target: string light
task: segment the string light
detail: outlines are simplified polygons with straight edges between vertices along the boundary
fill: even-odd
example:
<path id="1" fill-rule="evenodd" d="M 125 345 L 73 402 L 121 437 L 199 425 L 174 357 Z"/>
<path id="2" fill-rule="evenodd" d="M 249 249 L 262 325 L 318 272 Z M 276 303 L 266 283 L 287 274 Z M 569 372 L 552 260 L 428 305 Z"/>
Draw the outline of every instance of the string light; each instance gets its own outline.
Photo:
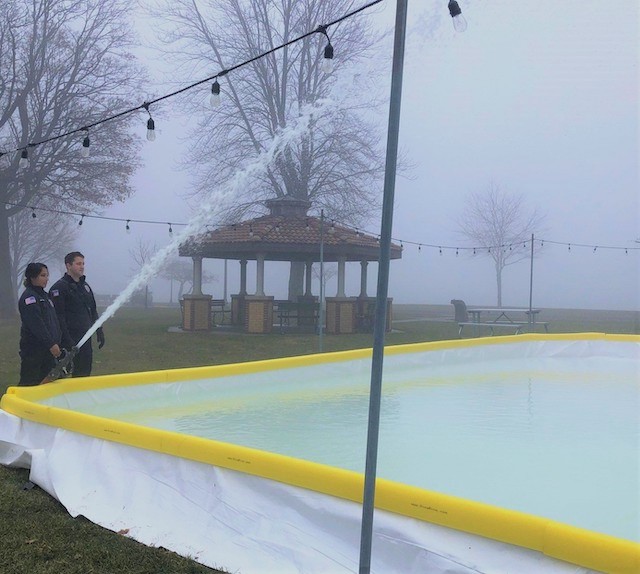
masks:
<path id="1" fill-rule="evenodd" d="M 211 87 L 210 103 L 212 107 L 216 108 L 221 105 L 220 89 L 220 85 L 216 77 Z"/>
<path id="2" fill-rule="evenodd" d="M 130 224 L 130 220 L 127 220 L 126 223 L 125 229 L 127 234 L 130 234 L 131 232 Z"/>
<path id="3" fill-rule="evenodd" d="M 85 216 L 84 214 L 81 214 L 81 217 L 79 221 L 78 222 L 78 226 L 82 226 L 83 225 L 83 221 Z"/>
<path id="4" fill-rule="evenodd" d="M 155 128 L 155 123 L 153 119 L 149 110 L 150 103 L 144 103 L 143 106 L 149 115 L 147 122 L 147 128 L 146 139 L 149 141 L 155 141 L 156 137 Z"/>
<path id="5" fill-rule="evenodd" d="M 315 31 L 322 34 L 327 38 L 327 43 L 324 49 L 324 57 L 322 65 L 322 69 L 325 74 L 329 74 L 333 71 L 333 67 L 334 49 L 331 43 L 329 36 L 327 32 L 327 26 L 321 24 Z"/>
<path id="6" fill-rule="evenodd" d="M 90 139 L 88 133 L 88 129 L 82 143 L 81 154 L 82 157 L 85 158 L 89 157 L 90 153 Z"/>
<path id="7" fill-rule="evenodd" d="M 33 219 L 37 218 L 37 216 L 34 208 L 32 208 L 32 211 L 31 216 Z"/>
<path id="8" fill-rule="evenodd" d="M 173 233 L 172 224 L 170 223 L 168 223 L 169 227 L 169 233 L 171 234 Z"/>
<path id="9" fill-rule="evenodd" d="M 454 29 L 459 33 L 464 32 L 467 28 L 467 24 L 466 20 L 462 14 L 462 11 L 457 1 L 455 0 L 450 0 L 448 4 L 448 8 L 453 22 Z"/>
<path id="10" fill-rule="evenodd" d="M 30 163 L 29 160 L 28 151 L 25 147 L 21 152 L 21 156 L 19 162 L 19 168 L 24 169 L 28 168 Z"/>

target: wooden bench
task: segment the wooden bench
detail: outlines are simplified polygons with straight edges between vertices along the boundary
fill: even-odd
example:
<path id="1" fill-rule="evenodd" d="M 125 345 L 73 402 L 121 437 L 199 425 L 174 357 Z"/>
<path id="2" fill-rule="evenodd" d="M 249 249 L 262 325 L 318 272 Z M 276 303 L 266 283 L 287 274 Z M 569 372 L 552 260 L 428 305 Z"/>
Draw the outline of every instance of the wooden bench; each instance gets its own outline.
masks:
<path id="1" fill-rule="evenodd" d="M 500 328 L 515 329 L 515 334 L 521 334 L 524 327 L 529 324 L 514 323 L 510 322 L 478 322 L 466 321 L 464 322 L 458 322 L 459 328 L 459 336 L 462 337 L 463 328 L 466 326 L 481 327 L 488 327 L 491 332 L 491 336 L 493 336 L 495 328 Z"/>

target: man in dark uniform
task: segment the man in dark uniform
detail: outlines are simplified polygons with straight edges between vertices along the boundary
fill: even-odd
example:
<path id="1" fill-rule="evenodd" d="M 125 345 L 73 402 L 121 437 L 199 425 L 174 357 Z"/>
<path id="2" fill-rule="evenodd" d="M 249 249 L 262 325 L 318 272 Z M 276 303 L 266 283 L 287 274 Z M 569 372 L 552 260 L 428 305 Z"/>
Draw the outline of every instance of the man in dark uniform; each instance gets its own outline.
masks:
<path id="1" fill-rule="evenodd" d="M 84 270 L 84 256 L 79 251 L 69 253 L 65 257 L 66 274 L 52 286 L 49 292 L 56 309 L 62 333 L 62 346 L 69 349 L 76 344 L 87 332 L 98 318 L 95 298 L 91 288 L 85 279 Z M 91 338 L 79 350 L 73 361 L 73 376 L 90 376 L 92 366 L 92 353 Z M 104 346 L 105 340 L 102 328 L 96 330 L 99 350 Z"/>

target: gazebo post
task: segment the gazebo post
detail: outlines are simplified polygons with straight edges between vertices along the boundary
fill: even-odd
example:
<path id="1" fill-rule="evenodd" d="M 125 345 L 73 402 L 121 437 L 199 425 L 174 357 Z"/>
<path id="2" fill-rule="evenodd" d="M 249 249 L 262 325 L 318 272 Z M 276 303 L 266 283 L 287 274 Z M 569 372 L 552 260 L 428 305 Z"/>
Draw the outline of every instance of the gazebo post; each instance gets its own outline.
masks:
<path id="1" fill-rule="evenodd" d="M 183 320 L 182 329 L 191 331 L 198 330 L 210 330 L 212 326 L 211 313 L 211 295 L 204 295 L 202 292 L 202 256 L 192 256 L 193 264 L 193 284 L 192 293 L 183 296 Z"/>
<path id="2" fill-rule="evenodd" d="M 261 297 L 265 295 L 264 290 L 264 269 L 265 255 L 262 253 L 258 253 L 256 259 L 256 267 L 257 265 L 256 274 L 256 290 L 255 295 Z"/>
<path id="3" fill-rule="evenodd" d="M 246 332 L 253 333 L 267 333 L 271 332 L 273 325 L 273 296 L 265 296 L 264 289 L 264 274 L 265 252 L 256 253 L 257 274 L 256 272 L 256 294 L 251 296 L 249 295 L 244 296 L 244 327 Z"/>
<path id="4" fill-rule="evenodd" d="M 239 295 L 247 295 L 247 264 L 248 262 L 245 258 L 240 261 L 240 288 Z"/>
<path id="5" fill-rule="evenodd" d="M 307 260 L 305 266 L 305 292 L 304 296 L 308 298 L 312 297 L 311 285 L 312 281 L 312 269 L 313 261 Z"/>
<path id="6" fill-rule="evenodd" d="M 361 284 L 360 293 L 359 297 L 363 298 L 367 298 L 367 278 L 368 260 L 363 260 L 360 262 L 361 266 Z"/>
<path id="7" fill-rule="evenodd" d="M 202 295 L 202 257 L 192 257 L 193 263 L 193 284 L 192 295 Z"/>
<path id="8" fill-rule="evenodd" d="M 345 290 L 345 267 L 346 259 L 343 255 L 338 258 L 338 271 L 337 290 L 336 297 L 341 298 L 346 297 Z"/>

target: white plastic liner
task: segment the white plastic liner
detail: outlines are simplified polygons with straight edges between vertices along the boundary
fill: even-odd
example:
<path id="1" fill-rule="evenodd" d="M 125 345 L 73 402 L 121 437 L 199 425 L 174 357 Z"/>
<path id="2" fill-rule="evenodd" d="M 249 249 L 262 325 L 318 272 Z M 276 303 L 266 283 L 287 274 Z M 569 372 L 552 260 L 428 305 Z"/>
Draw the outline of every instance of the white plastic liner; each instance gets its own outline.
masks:
<path id="1" fill-rule="evenodd" d="M 327 573 L 358 572 L 361 507 L 355 503 L 258 477 L 90 437 L 25 420 L 0 410 L 0 464 L 31 469 L 30 479 L 61 502 L 72 516 L 82 515 L 102 526 L 116 532 L 126 531 L 127 535 L 147 545 L 164 547 L 210 566 L 241 573 Z M 372 570 L 376 574 L 401 573 L 465 574 L 470 573 L 564 573 L 585 574 L 593 571 L 548 557 L 538 552 L 498 542 L 383 511 L 375 510 Z M 588 356 L 598 352 L 598 342 L 581 341 L 578 354 L 574 345 L 571 351 L 573 356 Z M 460 361 L 490 351 L 490 347 L 461 349 Z M 619 344 L 622 354 L 637 353 L 638 346 Z M 566 352 L 569 344 L 551 345 L 554 353 Z M 539 352 L 534 343 L 526 352 Z M 506 347 L 493 350 L 503 353 Z"/>

